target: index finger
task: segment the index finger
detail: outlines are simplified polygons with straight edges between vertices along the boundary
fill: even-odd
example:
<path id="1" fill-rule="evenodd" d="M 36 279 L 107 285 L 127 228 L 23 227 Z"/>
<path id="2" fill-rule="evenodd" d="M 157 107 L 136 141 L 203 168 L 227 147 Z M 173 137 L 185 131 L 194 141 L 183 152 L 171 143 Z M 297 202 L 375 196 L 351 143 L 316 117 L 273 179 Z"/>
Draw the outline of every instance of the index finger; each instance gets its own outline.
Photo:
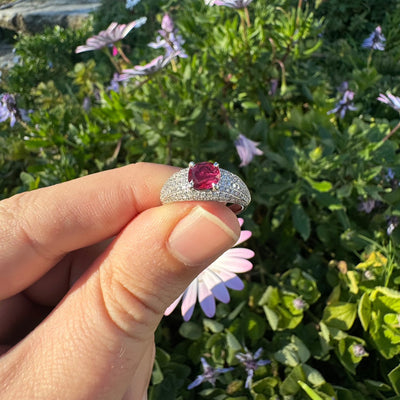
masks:
<path id="1" fill-rule="evenodd" d="M 43 275 L 68 252 L 97 243 L 116 234 L 139 213 L 147 209 L 160 205 L 159 197 L 161 188 L 168 177 L 178 170 L 173 167 L 155 164 L 139 163 L 87 176 L 67 182 L 29 192 L 22 193 L 0 202 L 0 300 L 8 297 L 26 288 Z"/>

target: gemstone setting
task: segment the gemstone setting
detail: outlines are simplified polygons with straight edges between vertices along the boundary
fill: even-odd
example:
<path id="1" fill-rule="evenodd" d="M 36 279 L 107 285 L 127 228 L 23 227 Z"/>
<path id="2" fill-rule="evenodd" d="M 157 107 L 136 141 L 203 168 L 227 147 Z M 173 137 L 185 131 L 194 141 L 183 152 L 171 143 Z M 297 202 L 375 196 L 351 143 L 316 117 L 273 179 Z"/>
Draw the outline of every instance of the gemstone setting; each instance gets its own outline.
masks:
<path id="1" fill-rule="evenodd" d="M 218 190 L 218 185 L 221 178 L 221 174 L 218 163 L 205 162 L 201 162 L 196 164 L 192 163 L 189 164 L 188 179 L 189 184 L 192 189 L 199 190 Z"/>

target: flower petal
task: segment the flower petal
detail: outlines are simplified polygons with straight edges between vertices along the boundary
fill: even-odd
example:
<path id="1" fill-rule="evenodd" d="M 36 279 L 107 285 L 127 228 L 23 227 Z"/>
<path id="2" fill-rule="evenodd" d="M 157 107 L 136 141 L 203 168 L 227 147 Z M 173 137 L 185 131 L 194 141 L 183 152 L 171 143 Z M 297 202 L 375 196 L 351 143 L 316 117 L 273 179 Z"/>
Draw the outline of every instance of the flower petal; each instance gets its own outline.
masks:
<path id="1" fill-rule="evenodd" d="M 229 293 L 224 283 L 221 279 L 218 274 L 214 273 L 211 268 L 207 273 L 206 273 L 203 278 L 206 285 L 211 291 L 214 296 L 220 301 L 224 303 L 229 303 L 230 299 Z"/>
<path id="2" fill-rule="evenodd" d="M 225 253 L 231 257 L 245 258 L 248 259 L 254 257 L 255 253 L 251 250 L 246 248 L 232 248 Z"/>
<path id="3" fill-rule="evenodd" d="M 242 232 L 241 230 L 240 236 L 238 240 L 235 245 L 236 246 L 244 242 L 249 239 L 252 235 L 252 232 L 247 230 L 243 230 Z"/>
<path id="4" fill-rule="evenodd" d="M 218 274 L 228 288 L 235 290 L 241 290 L 244 288 L 244 284 L 242 280 L 235 274 L 232 272 L 225 270 L 219 270 Z"/>
<path id="5" fill-rule="evenodd" d="M 247 272 L 253 268 L 253 264 L 249 261 L 245 259 L 233 257 L 225 256 L 225 254 L 222 258 L 222 256 L 213 263 L 212 266 L 218 269 L 226 270 L 237 273 Z"/>
<path id="6" fill-rule="evenodd" d="M 168 316 L 169 315 L 172 313 L 180 301 L 183 295 L 182 293 L 169 307 L 165 310 L 164 315 Z"/>
<path id="7" fill-rule="evenodd" d="M 211 291 L 204 282 L 199 281 L 198 288 L 198 299 L 201 307 L 207 317 L 213 317 L 215 314 L 216 305 L 215 304 L 215 300 L 213 295 Z"/>
<path id="8" fill-rule="evenodd" d="M 191 317 L 193 313 L 196 302 L 197 297 L 198 283 L 197 279 L 195 279 L 184 292 L 183 297 L 182 303 L 181 310 L 182 315 L 185 321 L 188 321 Z"/>

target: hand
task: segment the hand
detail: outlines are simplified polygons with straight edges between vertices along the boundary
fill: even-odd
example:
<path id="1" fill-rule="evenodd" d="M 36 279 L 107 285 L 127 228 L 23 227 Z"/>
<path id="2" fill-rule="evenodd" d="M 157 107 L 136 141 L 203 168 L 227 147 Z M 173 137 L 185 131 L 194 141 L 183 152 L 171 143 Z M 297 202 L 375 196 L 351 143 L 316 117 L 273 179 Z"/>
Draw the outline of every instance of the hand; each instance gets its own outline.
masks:
<path id="1" fill-rule="evenodd" d="M 162 185 L 176 168 L 153 164 L 135 164 L 85 177 L 50 187 L 20 194 L 0 202 L 0 352 L 0 399 L 56 399 L 60 400 L 89 399 L 145 399 L 154 359 L 154 332 L 165 310 L 203 269 L 236 242 L 240 229 L 235 215 L 224 204 L 185 202 L 160 206 L 159 196 Z"/>

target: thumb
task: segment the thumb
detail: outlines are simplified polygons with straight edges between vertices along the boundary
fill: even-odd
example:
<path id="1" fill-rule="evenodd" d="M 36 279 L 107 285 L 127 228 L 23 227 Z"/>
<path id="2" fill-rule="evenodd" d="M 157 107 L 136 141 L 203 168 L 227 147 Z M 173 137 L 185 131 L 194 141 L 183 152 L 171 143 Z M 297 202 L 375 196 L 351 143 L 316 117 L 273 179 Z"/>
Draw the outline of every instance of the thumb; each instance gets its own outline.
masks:
<path id="1" fill-rule="evenodd" d="M 142 399 L 145 395 L 151 370 L 153 349 L 153 334 L 165 310 L 183 291 L 190 282 L 209 264 L 237 241 L 240 229 L 235 215 L 224 205 L 216 203 L 175 203 L 149 209 L 140 214 L 126 226 L 105 252 L 76 284 L 58 307 L 43 323 L 3 358 L 1 375 L 6 382 L 0 381 L 0 387 L 6 388 L 5 398 L 28 398 L 34 392 L 38 398 L 79 399 L 122 399 L 127 392 L 130 399 Z M 24 374 L 23 384 L 16 378 Z"/>

